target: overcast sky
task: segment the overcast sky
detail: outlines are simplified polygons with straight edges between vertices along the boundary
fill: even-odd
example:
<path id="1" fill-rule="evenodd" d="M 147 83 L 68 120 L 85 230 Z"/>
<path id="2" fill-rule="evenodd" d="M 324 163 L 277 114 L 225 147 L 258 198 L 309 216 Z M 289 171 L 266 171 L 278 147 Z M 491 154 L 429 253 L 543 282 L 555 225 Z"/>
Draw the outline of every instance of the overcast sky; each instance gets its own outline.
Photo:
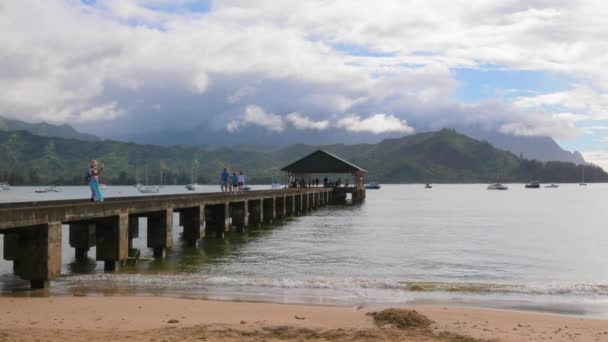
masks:
<path id="1" fill-rule="evenodd" d="M 588 160 L 608 167 L 608 4 L 604 1 L 542 0 L 354 1 L 227 0 L 223 1 L 178 0 L 5 0 L 0 5 L 0 115 L 23 120 L 69 123 L 80 129 L 106 137 L 127 137 L 131 134 L 168 129 L 175 131 L 199 125 L 229 135 L 254 127 L 280 134 L 337 130 L 354 135 L 408 134 L 464 124 L 515 135 L 547 135 L 556 138 L 565 148 L 581 150 Z"/>

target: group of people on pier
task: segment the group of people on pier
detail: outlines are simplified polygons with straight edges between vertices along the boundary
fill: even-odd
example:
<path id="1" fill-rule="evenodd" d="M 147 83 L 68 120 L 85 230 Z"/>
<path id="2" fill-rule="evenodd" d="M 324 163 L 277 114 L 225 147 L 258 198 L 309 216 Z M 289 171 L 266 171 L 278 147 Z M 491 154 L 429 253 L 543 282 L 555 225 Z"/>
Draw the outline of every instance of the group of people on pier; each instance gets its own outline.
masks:
<path id="1" fill-rule="evenodd" d="M 224 168 L 221 174 L 220 183 L 222 192 L 234 193 L 243 192 L 246 188 L 244 171 L 234 172 L 231 175 L 227 168 Z"/>

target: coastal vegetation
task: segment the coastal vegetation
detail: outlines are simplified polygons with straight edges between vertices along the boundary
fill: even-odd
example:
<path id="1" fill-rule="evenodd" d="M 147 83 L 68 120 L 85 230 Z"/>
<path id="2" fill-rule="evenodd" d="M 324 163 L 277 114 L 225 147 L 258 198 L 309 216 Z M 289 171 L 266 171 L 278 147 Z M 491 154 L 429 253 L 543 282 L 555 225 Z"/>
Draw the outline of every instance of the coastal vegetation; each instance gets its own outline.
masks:
<path id="1" fill-rule="evenodd" d="M 107 166 L 103 177 L 104 183 L 122 185 L 133 184 L 138 180 L 143 183 L 146 169 L 150 183 L 159 184 L 162 169 L 163 184 L 185 184 L 190 182 L 194 173 L 199 183 L 217 183 L 221 168 L 226 167 L 232 170 L 242 170 L 247 174 L 249 183 L 269 183 L 280 176 L 281 167 L 319 148 L 338 155 L 364 168 L 369 172 L 366 180 L 387 183 L 405 183 L 438 182 L 451 183 L 526 182 L 533 179 L 542 182 L 580 182 L 584 171 L 586 182 L 608 182 L 608 174 L 598 167 L 564 162 L 543 162 L 521 158 L 509 152 L 498 149 L 486 142 L 476 140 L 450 129 L 434 132 L 421 133 L 396 139 L 386 139 L 377 144 L 333 145 L 318 146 L 299 144 L 267 151 L 249 150 L 245 147 L 235 148 L 211 148 L 176 146 L 167 147 L 106 140 L 102 141 L 90 141 L 37 135 L 24 131 L 0 131 L 0 180 L 16 185 L 33 185 L 44 184 L 83 185 L 88 159 L 98 159 Z"/>

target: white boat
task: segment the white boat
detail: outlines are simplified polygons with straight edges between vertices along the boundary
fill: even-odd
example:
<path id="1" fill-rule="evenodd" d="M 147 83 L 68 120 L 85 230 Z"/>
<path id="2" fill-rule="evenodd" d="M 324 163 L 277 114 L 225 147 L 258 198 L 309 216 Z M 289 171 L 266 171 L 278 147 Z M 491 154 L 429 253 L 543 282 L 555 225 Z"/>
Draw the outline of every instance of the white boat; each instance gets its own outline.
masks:
<path id="1" fill-rule="evenodd" d="M 159 193 L 160 191 L 159 187 L 157 186 L 142 186 L 137 189 L 141 192 L 139 193 Z"/>
<path id="2" fill-rule="evenodd" d="M 427 183 L 425 186 L 426 189 L 431 189 L 432 187 L 432 185 Z"/>
<path id="3" fill-rule="evenodd" d="M 186 189 L 192 191 L 196 190 L 198 189 L 200 185 L 196 183 L 191 183 L 193 184 L 189 184 L 185 186 Z"/>
<path id="4" fill-rule="evenodd" d="M 585 167 L 583 164 L 582 171 L 582 179 L 581 183 L 578 184 L 581 186 L 587 186 L 587 183 L 585 183 Z"/>
<path id="5" fill-rule="evenodd" d="M 492 184 L 487 187 L 487 190 L 508 190 L 508 187 L 499 183 L 494 183 L 496 184 Z"/>
<path id="6" fill-rule="evenodd" d="M 55 192 L 57 193 L 61 191 L 54 185 L 51 185 L 44 189 L 40 190 L 35 190 L 35 193 L 44 193 Z"/>
<path id="7" fill-rule="evenodd" d="M 11 188 L 9 184 L 7 183 L 0 183 L 0 190 L 11 190 Z"/>
<path id="8" fill-rule="evenodd" d="M 148 170 L 146 165 L 145 174 L 145 178 L 146 184 L 145 186 L 141 186 L 141 185 L 137 187 L 141 194 L 142 193 L 158 193 L 160 192 L 160 188 L 157 186 L 151 186 L 147 185 L 148 183 Z"/>
<path id="9" fill-rule="evenodd" d="M 545 188 L 557 188 L 560 186 L 556 184 L 551 184 L 549 185 L 545 185 Z"/>
<path id="10" fill-rule="evenodd" d="M 379 183 L 375 182 L 371 182 L 365 185 L 366 190 L 367 189 L 380 189 L 381 187 L 381 185 Z"/>

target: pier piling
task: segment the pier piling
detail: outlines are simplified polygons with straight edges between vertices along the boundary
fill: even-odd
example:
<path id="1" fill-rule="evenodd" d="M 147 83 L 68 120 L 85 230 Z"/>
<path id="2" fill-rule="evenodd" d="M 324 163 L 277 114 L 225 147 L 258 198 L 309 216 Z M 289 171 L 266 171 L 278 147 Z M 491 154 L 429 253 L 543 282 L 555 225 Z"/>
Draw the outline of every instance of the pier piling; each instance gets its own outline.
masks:
<path id="1" fill-rule="evenodd" d="M 196 245 L 197 241 L 205 237 L 205 205 L 203 204 L 198 206 L 190 208 L 183 209 L 180 213 L 180 222 L 183 227 L 183 238 L 189 245 L 194 246 Z"/>
<path id="2" fill-rule="evenodd" d="M 90 248 L 96 245 L 96 240 L 95 225 L 86 223 L 74 223 L 69 225 L 69 243 L 71 247 L 75 248 L 75 256 L 76 260 L 83 260 L 87 258 L 87 255 Z"/>
<path id="3" fill-rule="evenodd" d="M 128 215 L 124 214 L 118 214 L 120 215 L 97 219 L 95 221 L 96 229 L 96 241 L 97 247 L 96 260 L 100 261 L 104 261 L 104 270 L 109 271 L 114 271 L 116 267 L 116 262 L 123 261 L 128 257 L 128 223 L 129 225 Z"/>
<path id="4" fill-rule="evenodd" d="M 171 248 L 173 244 L 173 209 L 167 209 L 162 211 L 151 213 L 147 215 L 147 225 L 148 229 L 147 240 L 147 247 L 153 249 L 154 257 L 159 258 L 163 257 L 167 254 L 167 249 Z"/>

